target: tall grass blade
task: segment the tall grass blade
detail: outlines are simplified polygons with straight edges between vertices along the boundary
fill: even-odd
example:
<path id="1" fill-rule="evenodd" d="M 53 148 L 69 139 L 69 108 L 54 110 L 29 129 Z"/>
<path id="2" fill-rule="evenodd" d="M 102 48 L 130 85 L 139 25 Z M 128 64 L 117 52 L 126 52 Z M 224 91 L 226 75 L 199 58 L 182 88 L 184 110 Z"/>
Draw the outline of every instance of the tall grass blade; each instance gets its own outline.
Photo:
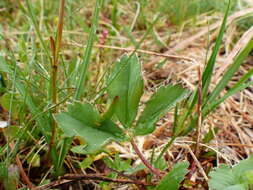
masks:
<path id="1" fill-rule="evenodd" d="M 226 11 L 224 17 L 219 33 L 213 50 L 210 58 L 209 59 L 202 76 L 202 81 L 203 89 L 202 91 L 203 97 L 206 97 L 211 81 L 212 76 L 213 74 L 213 70 L 216 62 L 216 58 L 218 54 L 220 46 L 221 46 L 223 36 L 225 32 L 226 24 L 228 15 L 230 8 L 230 0 L 229 1 L 228 6 Z"/>
<path id="2" fill-rule="evenodd" d="M 214 101 L 221 92 L 226 86 L 228 84 L 232 77 L 239 68 L 240 66 L 251 51 L 253 47 L 253 41 L 251 40 L 246 46 L 239 54 L 236 58 L 232 65 L 231 65 L 222 78 L 216 86 L 215 88 L 207 99 L 206 101 L 206 105 L 207 104 Z"/>
<path id="3" fill-rule="evenodd" d="M 80 77 L 78 81 L 77 80 L 76 89 L 75 100 L 80 100 L 82 95 L 84 91 L 84 82 L 86 77 L 87 71 L 89 65 L 92 49 L 95 38 L 98 25 L 99 14 L 102 4 L 103 0 L 97 0 L 96 3 L 94 12 L 92 20 L 92 26 L 90 31 L 86 49 L 85 50 L 83 61 L 79 68 L 80 70 Z"/>
<path id="4" fill-rule="evenodd" d="M 239 82 L 231 88 L 224 96 L 217 100 L 212 102 L 210 105 L 206 106 L 203 110 L 203 115 L 205 116 L 215 109 L 216 108 L 229 97 L 240 91 L 245 89 L 252 85 L 253 85 L 253 82 L 249 82 L 242 84 L 244 83 Z M 251 72 L 253 71 L 252 69 Z"/>
<path id="5" fill-rule="evenodd" d="M 28 11 L 27 9 L 27 13 L 30 15 L 28 15 L 32 22 L 33 23 L 36 34 L 38 37 L 43 48 L 45 52 L 48 57 L 49 58 L 50 58 L 50 54 L 45 42 L 44 42 L 43 38 L 41 34 L 41 32 L 39 28 L 38 24 L 36 20 L 35 14 L 32 6 L 30 0 L 25 0 L 27 7 Z"/>

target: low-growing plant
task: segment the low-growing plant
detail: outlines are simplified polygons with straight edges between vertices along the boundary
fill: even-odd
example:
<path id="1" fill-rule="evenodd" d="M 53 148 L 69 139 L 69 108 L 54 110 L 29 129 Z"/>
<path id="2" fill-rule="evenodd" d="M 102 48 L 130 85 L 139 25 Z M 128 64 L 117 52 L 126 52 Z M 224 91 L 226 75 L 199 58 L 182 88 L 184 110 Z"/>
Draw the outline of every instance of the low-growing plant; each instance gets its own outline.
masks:
<path id="1" fill-rule="evenodd" d="M 150 100 L 146 102 L 145 108 L 138 118 L 137 117 L 139 110 L 140 99 L 143 94 L 143 88 L 144 88 L 142 76 L 141 65 L 136 54 L 129 55 L 124 55 L 119 61 L 115 63 L 108 81 L 109 85 L 107 89 L 111 103 L 111 104 L 106 112 L 101 114 L 96 110 L 94 106 L 88 103 L 84 103 L 76 102 L 68 106 L 68 111 L 61 113 L 55 115 L 55 118 L 65 135 L 69 137 L 77 136 L 86 142 L 84 145 L 74 146 L 71 150 L 76 153 L 86 154 L 90 154 L 102 151 L 104 146 L 111 141 L 121 142 L 130 141 L 134 149 L 146 167 L 154 174 L 161 177 L 161 172 L 150 164 L 140 151 L 137 146 L 134 139 L 136 136 L 149 134 L 154 131 L 156 122 L 170 109 L 183 100 L 189 95 L 189 91 L 178 85 L 169 85 L 161 87 L 151 96 Z"/>
<path id="2" fill-rule="evenodd" d="M 23 61 L 28 63 L 26 67 L 21 68 L 12 49 L 8 45 L 8 40 L 1 36 L 9 48 L 5 52 L 5 56 L 0 55 L 0 95 L 4 94 L 0 99 L 0 103 L 9 113 L 10 120 L 19 116 L 18 123 L 13 122 L 4 132 L 6 146 L 0 148 L 1 161 L 0 166 L 0 181 L 8 177 L 4 185 L 14 187 L 17 181 L 16 170 L 11 173 L 11 164 L 14 158 L 18 159 L 18 149 L 22 144 L 32 142 L 35 138 L 48 145 L 46 158 L 40 158 L 40 154 L 32 150 L 27 156 L 26 162 L 34 167 L 38 167 L 41 160 L 46 160 L 46 167 L 52 167 L 53 178 L 64 174 L 63 163 L 70 149 L 73 154 L 85 155 L 84 159 L 78 164 L 83 171 L 92 165 L 97 155 L 103 152 L 108 156 L 103 159 L 105 164 L 112 170 L 108 177 L 117 178 L 119 173 L 125 175 L 132 174 L 147 167 L 150 173 L 147 177 L 149 189 L 164 190 L 178 190 L 187 173 L 189 162 L 180 162 L 174 165 L 172 170 L 167 173 L 168 167 L 164 159 L 164 155 L 177 137 L 186 135 L 192 132 L 196 132 L 196 157 L 200 151 L 198 145 L 202 140 L 200 136 L 201 124 L 205 118 L 229 97 L 253 84 L 249 79 L 253 73 L 253 69 L 249 70 L 238 82 L 228 89 L 223 96 L 222 93 L 231 79 L 253 48 L 253 41 L 250 41 L 234 60 L 223 76 L 213 89 L 210 87 L 217 57 L 226 28 L 226 23 L 230 8 L 230 0 L 214 47 L 202 75 L 199 71 L 199 83 L 195 91 L 191 91 L 177 84 L 164 85 L 156 89 L 148 101 L 143 104 L 141 100 L 144 93 L 144 87 L 142 65 L 136 52 L 149 33 L 152 32 L 154 24 L 160 19 L 157 15 L 151 24 L 147 23 L 144 11 L 141 11 L 141 26 L 144 22 L 147 29 L 140 41 L 135 40 L 132 34 L 133 25 L 125 30 L 136 49 L 133 53 L 121 56 L 103 76 L 105 83 L 98 91 L 94 90 L 92 96 L 87 97 L 89 73 L 93 45 L 95 41 L 99 18 L 99 13 L 103 4 L 102 0 L 96 1 L 87 43 L 82 60 L 74 59 L 74 64 L 65 65 L 61 52 L 61 46 L 63 27 L 64 0 L 61 0 L 61 5 L 59 9 L 58 26 L 55 36 L 49 35 L 51 50 L 44 39 L 36 17 L 36 12 L 30 0 L 25 0 L 26 7 L 19 1 L 19 6 L 30 22 L 40 43 L 32 35 L 31 39 L 20 38 L 19 43 L 21 50 L 19 54 Z M 224 165 L 210 173 L 211 178 L 209 185 L 211 189 L 243 189 L 252 188 L 251 167 L 252 158 L 249 158 L 231 169 Z M 156 123 L 168 112 L 174 110 L 174 120 L 172 134 L 168 142 L 158 156 L 153 154 L 150 162 L 140 150 L 135 141 L 137 137 L 152 134 L 156 127 Z M 124 160 L 118 154 L 108 157 L 111 153 L 106 146 L 113 141 L 119 143 L 129 142 L 143 163 L 132 168 L 132 159 Z M 180 1 L 176 10 L 181 10 L 180 6 L 188 6 L 185 14 L 177 15 L 181 11 L 172 12 L 171 18 L 173 22 L 180 23 L 187 17 L 195 16 L 195 10 L 202 12 L 208 11 L 200 5 L 200 1 L 191 1 L 188 5 Z M 113 27 L 119 28 L 117 7 L 119 2 L 115 0 L 112 4 L 111 18 Z M 141 1 L 140 6 L 137 2 L 137 13 L 148 5 L 148 1 Z M 213 133 L 208 133 L 202 141 L 207 142 L 214 137 Z M 223 176 L 228 173 L 223 183 L 218 183 L 219 178 Z M 31 50 L 25 46 L 26 40 L 31 42 Z M 20 125 L 24 126 L 17 129 L 12 131 L 13 127 Z M 51 6 L 56 7 L 56 3 L 52 1 Z M 8 75 L 9 81 L 3 79 Z M 167 1 L 160 1 L 160 4 L 165 3 Z M 65 110 L 64 103 L 68 104 Z M 148 178 L 154 176 L 153 180 Z M 63 81 L 58 81 L 59 77 Z M 102 187 L 107 185 L 102 183 Z"/>

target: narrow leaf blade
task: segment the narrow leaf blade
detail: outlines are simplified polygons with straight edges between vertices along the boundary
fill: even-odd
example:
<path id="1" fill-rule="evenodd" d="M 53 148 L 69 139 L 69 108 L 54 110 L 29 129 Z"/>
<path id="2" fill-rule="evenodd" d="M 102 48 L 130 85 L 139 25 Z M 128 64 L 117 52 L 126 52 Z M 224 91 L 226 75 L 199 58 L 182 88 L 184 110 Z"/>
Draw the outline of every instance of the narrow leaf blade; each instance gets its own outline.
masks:
<path id="1" fill-rule="evenodd" d="M 239 54 L 236 58 L 232 65 L 229 68 L 224 75 L 208 98 L 207 103 L 209 102 L 213 102 L 215 99 L 227 85 L 229 81 L 230 81 L 232 77 L 239 68 L 240 66 L 246 58 L 251 51 L 253 47 L 253 40 L 251 40 L 246 46 Z"/>
<path id="2" fill-rule="evenodd" d="M 224 16 L 223 20 L 218 36 L 214 47 L 210 58 L 209 59 L 202 76 L 203 93 L 203 97 L 205 97 L 208 91 L 209 86 L 211 82 L 211 79 L 213 74 L 213 70 L 216 62 L 216 58 L 218 54 L 222 41 L 223 36 L 225 32 L 227 19 L 230 8 L 230 1 L 229 1 L 227 9 Z"/>

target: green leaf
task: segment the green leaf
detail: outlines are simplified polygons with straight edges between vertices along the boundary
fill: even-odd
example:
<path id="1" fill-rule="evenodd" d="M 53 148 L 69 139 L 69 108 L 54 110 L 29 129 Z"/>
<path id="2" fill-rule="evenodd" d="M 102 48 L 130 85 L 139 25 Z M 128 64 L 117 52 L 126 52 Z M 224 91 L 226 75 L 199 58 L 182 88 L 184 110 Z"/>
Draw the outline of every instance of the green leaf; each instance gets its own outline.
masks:
<path id="1" fill-rule="evenodd" d="M 102 121 L 107 120 L 107 119 L 111 119 L 114 113 L 115 113 L 116 105 L 117 107 L 117 102 L 119 98 L 117 95 L 116 98 L 115 96 L 110 106 L 107 111 L 103 114 L 101 122 Z"/>
<path id="2" fill-rule="evenodd" d="M 155 128 L 154 124 L 158 121 L 161 116 L 166 113 L 169 109 L 173 108 L 176 104 L 177 103 L 181 101 L 187 97 L 189 93 L 189 91 L 185 89 L 178 85 L 167 85 L 169 86 L 162 87 L 156 92 L 146 104 L 146 106 L 138 121 L 137 126 L 135 129 L 135 134 L 138 135 L 145 135 L 153 132 Z"/>
<path id="3" fill-rule="evenodd" d="M 123 56 L 120 61 L 116 63 L 115 67 L 113 69 L 112 74 L 109 80 L 113 80 L 108 88 L 108 92 L 111 99 L 117 97 L 119 98 L 116 104 L 116 108 L 115 113 L 121 123 L 126 127 L 130 127 L 134 120 L 137 114 L 139 102 L 141 97 L 143 93 L 143 81 L 141 71 L 141 65 L 136 54 L 135 54 L 130 57 L 126 55 Z"/>
<path id="4" fill-rule="evenodd" d="M 50 143 L 51 129 L 51 123 L 52 119 L 51 115 L 47 114 L 43 114 L 44 112 L 36 103 L 35 99 L 31 93 L 29 92 L 30 88 L 30 84 L 20 76 L 22 76 L 21 70 L 17 69 L 16 61 L 14 58 L 11 60 L 12 64 L 11 65 L 9 61 L 8 64 L 1 55 L 0 57 L 0 70 L 1 72 L 5 72 L 9 74 L 11 78 L 16 79 L 15 81 L 11 81 L 15 84 L 15 87 L 19 93 L 22 98 L 22 100 L 26 105 L 40 127 L 39 128 L 45 137 L 47 143 Z M 10 157 L 15 156 L 17 149 L 18 145 L 23 139 L 24 135 L 27 131 L 29 127 L 25 127 L 19 134 L 19 136 L 16 143 L 15 150 L 10 152 Z M 53 158 L 58 157 L 55 154 Z M 53 159 L 54 164 L 55 160 Z M 52 148 L 55 149 L 55 147 Z"/>
<path id="5" fill-rule="evenodd" d="M 206 97 L 206 95 L 208 91 L 209 85 L 210 87 L 211 79 L 213 74 L 213 70 L 216 62 L 216 58 L 218 54 L 220 47 L 222 43 L 222 39 L 225 32 L 227 19 L 230 8 L 230 0 L 229 1 L 226 12 L 225 13 L 223 20 L 218 36 L 214 47 L 210 58 L 209 59 L 202 76 L 202 81 L 203 89 L 202 94 L 203 92 L 203 97 Z"/>
<path id="6" fill-rule="evenodd" d="M 243 176 L 246 172 L 251 171 L 253 170 L 253 155 L 251 156 L 247 159 L 241 161 L 236 165 L 233 167 L 233 171 L 238 175 L 241 176 Z"/>
<path id="7" fill-rule="evenodd" d="M 253 171 L 253 156 L 252 156 L 247 159 L 242 161 L 238 164 L 231 168 L 223 164 L 218 168 L 214 169 L 209 175 L 211 178 L 208 184 L 209 184 L 210 189 L 215 190 L 248 190 L 249 185 L 250 185 L 252 180 L 248 179 L 249 174 Z"/>
<path id="8" fill-rule="evenodd" d="M 211 81 L 213 73 L 213 71 L 215 67 L 216 59 L 219 52 L 220 47 L 222 43 L 222 39 L 225 32 L 227 19 L 229 13 L 230 7 L 230 0 L 227 6 L 227 7 L 218 36 L 217 37 L 214 48 L 213 47 L 212 53 L 205 67 L 204 71 L 202 75 L 202 96 L 204 99 L 204 104 L 206 101 L 206 99 L 208 91 Z M 198 98 L 198 89 L 196 89 L 190 98 L 190 99 L 188 102 L 189 107 L 188 111 L 183 115 L 185 115 L 182 121 L 182 123 L 183 125 L 185 121 L 193 111 L 195 109 L 193 109 L 197 102 Z"/>
<path id="9" fill-rule="evenodd" d="M 217 190 L 221 190 L 236 183 L 237 181 L 236 177 L 232 171 L 227 165 L 221 164 L 220 167 L 215 169 L 214 171 L 210 172 L 209 176 L 211 177 L 211 178 L 208 184 L 209 184 L 210 189 Z M 221 179 L 223 180 L 220 180 Z"/>
<path id="10" fill-rule="evenodd" d="M 189 163 L 187 162 L 179 162 L 181 163 L 177 163 L 169 173 L 164 177 L 163 178 L 160 182 L 156 188 L 156 190 L 178 190 L 180 184 L 184 178 L 184 177 L 188 172 L 187 168 L 189 167 Z"/>
<path id="11" fill-rule="evenodd" d="M 109 120 L 101 121 L 101 116 L 95 111 L 91 105 L 87 103 L 83 104 L 79 103 L 74 103 L 68 107 L 68 112 L 56 114 L 55 117 L 56 120 L 66 136 L 71 137 L 76 136 L 80 137 L 85 140 L 88 146 L 89 152 L 97 151 L 111 140 L 120 141 L 124 139 L 124 135 L 121 131 L 116 124 Z"/>

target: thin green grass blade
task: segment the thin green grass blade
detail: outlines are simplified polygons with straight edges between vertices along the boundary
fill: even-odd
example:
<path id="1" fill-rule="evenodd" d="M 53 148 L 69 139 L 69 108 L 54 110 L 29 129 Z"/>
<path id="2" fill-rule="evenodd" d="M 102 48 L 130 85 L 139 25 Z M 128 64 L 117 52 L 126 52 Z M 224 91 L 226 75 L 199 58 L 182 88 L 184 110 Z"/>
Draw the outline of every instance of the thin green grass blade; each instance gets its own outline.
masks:
<path id="1" fill-rule="evenodd" d="M 210 105 L 206 106 L 203 110 L 203 116 L 206 116 L 207 115 L 216 108 L 229 97 L 240 91 L 245 89 L 252 85 L 253 85 L 253 82 L 249 82 L 247 83 L 243 83 L 245 84 L 238 83 L 232 88 L 221 98 L 215 101 L 213 101 Z"/>
<path id="2" fill-rule="evenodd" d="M 213 101 L 212 102 L 210 105 L 206 105 L 203 110 L 203 116 L 205 116 L 216 108 L 229 97 L 242 90 L 249 87 L 249 86 L 253 85 L 253 82 L 249 82 L 245 83 L 253 74 L 253 68 L 252 68 L 231 88 L 228 91 L 225 95 L 217 100 Z"/>
<path id="3" fill-rule="evenodd" d="M 88 70 L 91 55 L 93 44 L 95 40 L 97 28 L 98 26 L 99 13 L 102 5 L 103 0 L 97 0 L 96 3 L 94 13 L 92 20 L 92 26 L 90 31 L 86 49 L 85 50 L 83 61 L 79 69 L 80 69 L 80 77 L 76 85 L 76 91 L 75 98 L 76 100 L 80 100 L 82 95 L 84 91 L 84 83 L 87 73 L 87 68 Z"/>
<path id="4" fill-rule="evenodd" d="M 205 98 L 208 91 L 209 85 L 210 87 L 211 80 L 213 73 L 214 67 L 216 62 L 216 58 L 218 54 L 220 46 L 221 46 L 223 36 L 225 32 L 226 24 L 228 15 L 230 8 L 230 0 L 229 1 L 228 6 L 226 11 L 224 17 L 219 33 L 213 50 L 208 62 L 203 73 L 202 78 L 202 82 L 203 88 L 202 93 L 204 98 Z"/>
<path id="5" fill-rule="evenodd" d="M 221 27 L 216 41 L 215 46 L 212 52 L 211 56 L 208 61 L 204 71 L 202 75 L 202 87 L 203 85 L 202 96 L 205 98 L 208 91 L 208 88 L 210 84 L 213 71 L 214 68 L 217 55 L 222 42 L 222 38 L 224 34 L 225 30 L 226 23 L 230 7 L 230 2 L 225 13 Z M 196 105 L 198 97 L 198 93 L 197 88 L 193 93 L 189 99 L 188 104 L 188 109 L 186 113 L 184 113 L 184 116 L 179 120 L 181 120 L 179 125 L 182 125 L 184 122 L 192 112 L 195 105 Z"/>
<path id="6" fill-rule="evenodd" d="M 222 78 L 213 91 L 207 99 L 206 104 L 207 104 L 214 101 L 221 92 L 227 85 L 237 70 L 238 72 L 238 70 L 240 66 L 251 51 L 253 47 L 253 40 L 251 40 L 246 46 L 239 54 L 236 58 L 232 65 L 231 65 Z M 251 74 L 251 72 L 247 74 L 247 76 Z M 240 84 L 242 84 L 243 80 Z"/>
<path id="7" fill-rule="evenodd" d="M 23 98 L 24 98 L 24 103 L 25 103 L 32 114 L 32 115 L 36 115 L 39 113 L 43 112 L 37 105 L 34 100 L 31 94 L 30 95 L 28 91 L 29 89 L 25 85 L 30 86 L 30 85 L 23 82 L 27 82 L 22 80 L 22 78 L 21 73 L 17 69 L 17 74 L 15 82 L 15 87 Z M 38 117 L 37 116 L 36 121 L 40 127 L 40 129 L 43 135 L 44 135 L 47 142 L 48 144 L 50 141 L 51 121 L 52 117 L 47 114 L 43 114 Z M 0 63 L 1 61 L 0 67 L 0 71 L 9 74 L 11 78 L 15 73 L 15 67 L 11 67 L 11 65 L 6 62 L 3 57 L 0 57 Z M 15 151 L 9 154 L 9 156 L 13 159 L 16 153 Z M 13 58 L 12 62 L 16 63 L 15 57 L 9 56 Z"/>
<path id="8" fill-rule="evenodd" d="M 202 87 L 203 87 L 202 91 L 202 95 L 204 99 L 204 103 L 205 102 L 205 98 L 210 84 L 212 75 L 216 60 L 217 54 L 218 56 L 219 49 L 221 45 L 223 36 L 225 32 L 225 28 L 228 15 L 230 8 L 230 1 L 229 1 L 227 9 L 225 13 L 221 27 L 216 41 L 215 46 L 212 52 L 211 56 L 208 61 L 204 71 L 202 75 Z M 198 93 L 197 88 L 193 93 L 189 99 L 187 107 L 189 108 L 187 110 L 180 119 L 178 123 L 179 128 L 183 126 L 185 122 L 189 117 L 194 109 L 195 104 L 196 105 L 198 97 Z"/>
<path id="9" fill-rule="evenodd" d="M 34 26 L 35 31 L 38 37 L 43 48 L 45 52 L 48 57 L 49 58 L 50 58 L 50 54 L 45 42 L 44 42 L 43 38 L 41 34 L 41 32 L 37 23 L 34 11 L 32 6 L 30 0 L 25 0 L 27 7 L 27 9 L 28 15 L 32 22 Z"/>
<path id="10" fill-rule="evenodd" d="M 55 167 L 55 174 L 56 176 L 60 176 L 62 171 L 61 171 L 63 164 L 64 161 L 67 154 L 71 147 L 71 145 L 73 138 L 71 137 L 65 137 L 63 140 L 63 142 L 60 149 L 59 155 L 57 161 L 58 159 L 57 165 Z"/>

